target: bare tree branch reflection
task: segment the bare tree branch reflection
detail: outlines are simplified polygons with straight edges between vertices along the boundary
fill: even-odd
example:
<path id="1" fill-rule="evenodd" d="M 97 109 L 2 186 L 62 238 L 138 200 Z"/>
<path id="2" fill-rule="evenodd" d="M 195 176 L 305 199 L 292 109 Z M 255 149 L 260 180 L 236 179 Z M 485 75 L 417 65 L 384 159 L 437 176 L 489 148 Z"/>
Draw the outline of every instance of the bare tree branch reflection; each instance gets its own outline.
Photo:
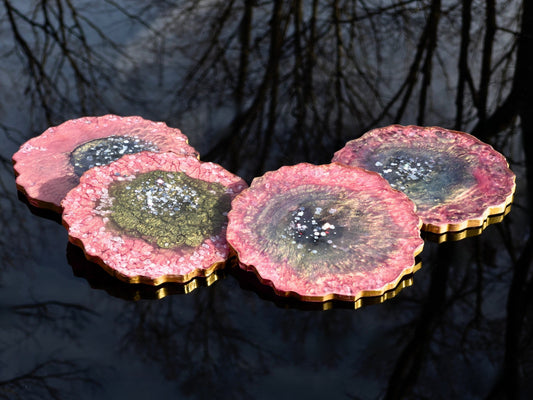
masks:
<path id="1" fill-rule="evenodd" d="M 63 399 L 74 394 L 83 386 L 92 390 L 98 388 L 99 384 L 95 378 L 94 372 L 84 365 L 85 361 L 70 359 L 61 356 L 61 351 L 57 350 L 52 354 L 41 361 L 42 356 L 28 357 L 18 362 L 6 364 L 2 362 L 0 370 L 0 398 L 10 399 Z M 0 334 L 0 353 L 14 352 L 30 343 L 35 343 L 38 347 L 42 340 L 39 335 L 49 329 L 57 334 L 64 335 L 64 340 L 76 342 L 79 336 L 79 332 L 89 323 L 89 317 L 96 314 L 84 306 L 51 300 L 53 301 L 36 301 L 32 303 L 11 305 L 7 307 L 3 306 L 0 311 L 4 319 L 15 320 L 19 322 L 17 326 L 11 326 Z M 18 334 L 12 331 L 17 330 Z"/>
<path id="2" fill-rule="evenodd" d="M 28 11 L 9 0 L 2 0 L 20 59 L 24 61 L 30 78 L 28 90 L 51 122 L 60 107 L 79 114 L 115 110 L 117 97 L 134 105 L 138 103 L 163 119 L 181 126 L 186 114 L 193 112 L 202 122 L 193 135 L 204 135 L 204 158 L 221 161 L 233 171 L 241 171 L 248 179 L 280 164 L 302 161 L 327 162 L 344 141 L 378 125 L 394 122 L 448 125 L 467 129 L 477 123 L 474 133 L 486 138 L 493 136 L 513 119 L 514 94 L 509 79 L 514 67 L 517 38 L 514 29 L 520 16 L 517 2 L 447 2 L 442 5 L 441 0 L 356 2 L 344 0 L 324 1 L 258 2 L 254 0 L 201 2 L 184 0 L 176 3 L 160 2 L 126 9 L 121 2 L 106 0 L 107 7 L 147 30 L 134 46 L 126 47 L 95 23 L 83 8 L 65 0 L 50 2 L 37 1 Z M 167 60 L 157 78 L 148 75 L 158 60 Z M 164 87 L 165 95 L 152 98 L 153 84 Z M 211 122 L 204 115 L 221 110 L 222 117 Z M 435 74 L 446 77 L 438 87 L 433 83 Z M 104 44 L 97 48 L 93 43 L 96 36 Z M 390 27 L 394 27 L 398 35 L 390 35 Z M 503 93 L 511 93 L 508 98 L 499 98 Z M 477 23 L 472 30 L 472 16 Z M 171 39 L 187 37 L 186 41 Z"/>
<path id="3" fill-rule="evenodd" d="M 213 287 L 187 298 L 190 308 L 177 310 L 171 298 L 166 298 L 157 304 L 152 302 L 138 302 L 126 307 L 120 320 L 129 327 L 122 341 L 122 351 L 134 352 L 136 356 L 148 362 L 156 362 L 167 379 L 177 381 L 185 394 L 195 393 L 201 397 L 223 391 L 229 394 L 226 385 L 228 380 L 237 379 L 252 379 L 257 374 L 264 372 L 266 362 L 276 356 L 267 351 L 257 338 L 244 332 L 235 319 L 232 310 L 228 309 L 227 299 L 219 297 L 217 289 Z M 251 395 L 245 385 L 238 385 L 231 394 L 231 398 L 249 398 Z"/>
<path id="4" fill-rule="evenodd" d="M 450 263 L 453 259 L 453 247 L 445 244 L 438 249 L 437 264 L 433 268 L 427 299 L 422 307 L 411 339 L 403 349 L 392 372 L 384 399 L 401 399 L 411 392 L 416 384 L 423 363 L 429 361 L 427 356 L 431 354 L 430 346 L 435 330 L 440 324 L 441 317 L 446 307 L 446 292 Z"/>
<path id="5" fill-rule="evenodd" d="M 502 92 L 509 91 L 509 82 L 504 77 L 512 70 L 516 38 L 508 24 L 517 18 L 508 7 L 489 0 L 484 6 L 476 3 L 473 12 L 471 2 L 442 4 L 440 0 L 394 2 L 313 1 L 309 4 L 296 0 L 287 3 L 246 1 L 214 2 L 209 8 L 185 2 L 162 25 L 176 27 L 173 34 L 197 37 L 190 43 L 168 44 L 164 52 L 195 61 L 176 78 L 178 89 L 172 92 L 170 119 L 209 104 L 209 110 L 226 110 L 223 119 L 199 127 L 210 131 L 205 138 L 211 141 L 204 158 L 221 161 L 232 170 L 240 170 L 248 178 L 282 163 L 304 161 L 323 162 L 345 141 L 376 125 L 397 122 L 450 125 L 457 127 L 471 126 L 475 113 L 482 120 Z M 486 27 L 469 32 L 473 13 L 486 15 Z M 432 78 L 436 73 L 448 77 L 447 87 L 434 86 Z M 461 40 L 450 26 L 460 15 L 463 22 Z M 400 28 L 402 41 L 388 35 L 391 24 Z M 448 63 L 454 46 L 461 49 L 455 65 Z M 443 94 L 455 99 L 456 108 L 443 100 Z M 213 26 L 207 35 L 198 27 Z M 479 83 L 472 80 L 479 74 Z M 153 48 L 154 54 L 163 51 Z M 494 80 L 502 77 L 495 86 Z"/>
<path id="6" fill-rule="evenodd" d="M 31 336 L 36 328 L 45 324 L 50 324 L 55 326 L 57 331 L 62 333 L 71 339 L 75 339 L 79 329 L 89 322 L 89 318 L 97 314 L 87 307 L 77 304 L 73 304 L 52 300 L 50 301 L 36 301 L 32 303 L 13 305 L 10 310 L 24 320 L 20 328 L 27 336 Z"/>
<path id="7" fill-rule="evenodd" d="M 122 45 L 100 27 L 82 6 L 67 0 L 45 1 L 41 0 L 28 3 L 14 2 L 10 0 L 2 0 L 8 24 L 13 36 L 14 48 L 6 50 L 17 55 L 27 73 L 25 92 L 35 106 L 43 112 L 48 126 L 62 121 L 58 118 L 66 109 L 71 114 L 92 114 L 115 109 L 109 98 L 110 89 L 119 95 L 124 95 L 125 91 L 121 89 L 117 79 L 119 74 L 114 61 L 120 56 L 124 62 L 131 63 L 132 57 L 123 50 Z M 147 28 L 147 24 L 141 19 L 129 13 L 113 1 L 105 1 L 117 11 L 126 12 L 131 21 Z M 152 37 L 157 38 L 157 33 L 152 31 Z"/>
<path id="8" fill-rule="evenodd" d="M 76 385 L 97 386 L 97 382 L 93 379 L 89 378 L 90 372 L 88 368 L 81 368 L 74 362 L 53 359 L 38 364 L 26 372 L 4 380 L 0 380 L 0 398 L 4 399 L 13 400 L 51 399 L 58 400 L 65 399 L 65 396 L 75 396 L 79 393 L 74 388 Z M 69 386 L 73 386 L 72 390 L 64 390 Z"/>
<path id="9" fill-rule="evenodd" d="M 124 327 L 121 352 L 131 352 L 145 363 L 157 365 L 167 381 L 178 384 L 184 393 L 206 397 L 211 390 L 225 390 L 231 381 L 257 382 L 284 367 L 342 371 L 348 366 L 353 379 L 368 379 L 385 398 L 438 398 L 433 388 L 445 386 L 440 398 L 455 398 L 466 394 L 473 398 L 519 398 L 529 392 L 533 366 L 533 273 L 532 269 L 533 149 L 533 71 L 529 58 L 533 51 L 533 5 L 532 1 L 353 0 L 229 0 L 128 2 L 109 0 L 98 3 L 104 17 L 117 14 L 128 28 L 118 34 L 94 16 L 92 2 L 63 0 L 22 2 L 1 0 L 3 34 L 11 39 L 1 43 L 1 54 L 25 73 L 17 76 L 31 105 L 26 111 L 39 129 L 12 129 L 7 122 L 0 123 L 0 141 L 14 147 L 47 126 L 77 115 L 127 110 L 183 128 L 195 145 L 205 148 L 201 158 L 218 161 L 248 180 L 266 170 L 301 161 L 328 163 L 334 151 L 369 128 L 392 123 L 413 123 L 450 126 L 471 131 L 505 153 L 519 177 L 516 204 L 505 222 L 459 244 L 446 244 L 423 253 L 425 277 L 391 303 L 371 312 L 300 313 L 292 310 L 283 315 L 246 297 L 212 287 L 192 295 L 124 305 L 117 324 Z M 46 326 L 70 343 L 77 342 L 77 330 L 96 318 L 91 308 L 55 301 L 33 300 L 8 308 L 12 327 L 29 339 L 37 326 Z M 0 375 L 0 396 L 60 398 L 61 379 L 84 385 L 85 365 L 52 357 L 11 376 Z M 9 154 L 1 152 L 0 221 L 6 234 L 0 237 L 2 270 L 14 267 L 30 245 L 38 245 L 39 233 L 24 231 L 41 225 L 24 223 L 25 214 L 17 210 Z M 358 331 L 364 324 L 374 327 L 368 336 L 382 330 L 385 343 L 374 343 Z M 252 396 L 246 385 L 232 385 L 232 396 L 244 398 Z M 359 339 L 375 345 L 375 353 L 357 348 Z M 36 387 L 34 392 L 24 390 L 24 384 Z M 26 238 L 14 244 L 11 237 Z M 355 390 L 348 395 L 364 397 Z M 495 382 L 483 380 L 487 373 Z"/>

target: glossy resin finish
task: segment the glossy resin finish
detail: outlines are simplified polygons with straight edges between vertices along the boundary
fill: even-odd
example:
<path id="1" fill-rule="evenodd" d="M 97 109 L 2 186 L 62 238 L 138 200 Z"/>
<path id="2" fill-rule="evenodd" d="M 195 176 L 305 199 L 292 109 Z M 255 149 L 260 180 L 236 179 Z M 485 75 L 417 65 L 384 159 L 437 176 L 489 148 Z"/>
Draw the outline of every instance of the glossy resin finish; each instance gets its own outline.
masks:
<path id="1" fill-rule="evenodd" d="M 142 152 L 126 156 L 105 166 L 92 168 L 83 174 L 79 185 L 68 193 L 62 203 L 64 209 L 63 222 L 68 229 L 70 241 L 84 249 L 87 258 L 103 266 L 110 273 L 127 282 L 152 284 L 157 285 L 166 282 L 186 282 L 197 276 L 207 276 L 224 264 L 229 254 L 229 247 L 226 241 L 227 214 L 233 197 L 247 186 L 243 180 L 216 164 L 201 162 L 192 157 L 181 157 L 173 153 Z"/>
<path id="2" fill-rule="evenodd" d="M 394 188 L 407 194 L 417 205 L 417 211 L 422 219 L 424 230 L 438 234 L 457 231 L 486 225 L 486 221 L 490 216 L 504 213 L 506 208 L 512 201 L 515 188 L 515 175 L 509 168 L 506 159 L 489 145 L 466 133 L 449 130 L 437 127 L 426 127 L 394 125 L 369 131 L 360 138 L 351 141 L 334 155 L 333 161 L 363 168 L 380 173 Z"/>
<path id="3" fill-rule="evenodd" d="M 378 296 L 396 287 L 402 277 L 415 270 L 415 256 L 422 250 L 423 242 L 420 236 L 420 219 L 415 213 L 413 203 L 403 194 L 393 189 L 379 174 L 335 163 L 319 166 L 303 163 L 295 166 L 283 167 L 258 178 L 232 202 L 232 209 L 229 214 L 228 241 L 237 253 L 242 267 L 256 272 L 262 282 L 270 284 L 278 295 L 293 296 L 310 301 L 325 301 L 334 299 L 354 301 L 364 296 Z"/>
<path id="4" fill-rule="evenodd" d="M 29 203 L 36 207 L 49 209 L 61 213 L 61 201 L 69 191 L 79 183 L 80 176 L 87 170 L 95 166 L 105 165 L 125 155 L 146 151 L 162 152 L 171 151 L 183 156 L 198 156 L 196 150 L 189 145 L 186 136 L 178 129 L 168 127 L 165 123 L 146 120 L 140 117 L 120 117 L 113 114 L 99 117 L 85 117 L 68 121 L 58 126 L 47 129 L 43 134 L 28 141 L 14 154 L 13 159 L 17 188 L 27 196 Z"/>

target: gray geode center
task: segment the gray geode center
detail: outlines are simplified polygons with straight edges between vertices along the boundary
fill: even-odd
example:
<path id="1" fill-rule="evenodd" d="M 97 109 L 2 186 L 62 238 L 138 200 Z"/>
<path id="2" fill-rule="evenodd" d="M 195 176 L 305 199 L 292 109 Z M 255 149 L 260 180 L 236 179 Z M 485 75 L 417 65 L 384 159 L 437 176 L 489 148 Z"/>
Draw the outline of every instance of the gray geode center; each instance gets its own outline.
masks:
<path id="1" fill-rule="evenodd" d="M 106 165 L 121 158 L 124 155 L 138 153 L 144 151 L 158 151 L 158 147 L 153 143 L 131 136 L 110 136 L 105 138 L 95 139 L 82 144 L 72 151 L 70 161 L 76 175 L 80 177 L 86 171 L 94 167 Z"/>
<path id="2" fill-rule="evenodd" d="M 340 227 L 337 227 L 332 216 L 335 210 L 329 209 L 325 210 L 321 207 L 311 207 L 301 206 L 290 214 L 288 225 L 284 231 L 284 236 L 288 237 L 294 245 L 295 244 L 300 249 L 307 247 L 308 251 L 315 253 L 319 250 L 315 249 L 320 245 L 329 245 L 333 248 L 337 247 L 334 240 L 340 232 Z"/>
<path id="3" fill-rule="evenodd" d="M 422 154 L 419 150 L 410 148 L 402 149 L 385 149 L 380 150 L 367 164 L 367 168 L 381 174 L 389 183 L 392 187 L 403 192 L 420 207 L 424 205 L 428 207 L 434 204 L 442 203 L 473 183 L 473 179 L 469 171 L 467 160 L 457 157 L 453 157 L 444 152 L 427 150 Z"/>

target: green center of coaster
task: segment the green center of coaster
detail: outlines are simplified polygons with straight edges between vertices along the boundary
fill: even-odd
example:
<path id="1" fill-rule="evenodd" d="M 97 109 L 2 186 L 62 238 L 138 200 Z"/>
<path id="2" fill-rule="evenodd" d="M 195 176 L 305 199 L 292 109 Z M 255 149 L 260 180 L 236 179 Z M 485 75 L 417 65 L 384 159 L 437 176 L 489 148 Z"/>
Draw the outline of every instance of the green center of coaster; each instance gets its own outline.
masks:
<path id="1" fill-rule="evenodd" d="M 128 181 L 115 182 L 109 189 L 109 194 L 113 201 L 111 206 L 110 220 L 120 229 L 131 235 L 145 238 L 163 248 L 173 248 L 182 246 L 195 247 L 200 245 L 206 238 L 218 234 L 226 222 L 231 200 L 230 196 L 223 185 L 192 178 L 181 172 L 152 171 L 138 175 L 135 179 Z"/>

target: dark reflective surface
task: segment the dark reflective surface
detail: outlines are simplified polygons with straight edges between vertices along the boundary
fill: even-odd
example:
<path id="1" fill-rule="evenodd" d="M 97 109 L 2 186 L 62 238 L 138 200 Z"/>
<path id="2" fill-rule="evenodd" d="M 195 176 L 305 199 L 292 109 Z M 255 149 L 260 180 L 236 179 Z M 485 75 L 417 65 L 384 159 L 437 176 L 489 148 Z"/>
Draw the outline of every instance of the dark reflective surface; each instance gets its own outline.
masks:
<path id="1" fill-rule="evenodd" d="M 199 398 L 302 398 L 386 399 L 415 398 L 526 399 L 533 393 L 532 220 L 533 178 L 533 72 L 527 57 L 533 53 L 533 2 L 524 1 L 323 1 L 127 1 L 6 0 L 0 3 L 0 327 L 0 399 L 138 398 L 159 396 Z M 108 113 L 138 115 L 181 128 L 204 159 L 218 162 L 248 180 L 270 169 L 302 161 L 326 163 L 344 143 L 370 129 L 392 123 L 436 125 L 472 132 L 505 154 L 517 176 L 517 193 L 511 213 L 476 236 L 438 244 L 428 239 L 412 284 L 387 302 L 354 310 L 342 307 L 324 311 L 287 306 L 255 289 L 242 273 L 227 272 L 209 287 L 200 286 L 188 294 L 181 288 L 159 300 L 119 294 L 95 282 L 88 263 L 80 270 L 67 246 L 67 231 L 49 215 L 38 216 L 17 196 L 10 157 L 24 141 L 69 118 Z"/>

